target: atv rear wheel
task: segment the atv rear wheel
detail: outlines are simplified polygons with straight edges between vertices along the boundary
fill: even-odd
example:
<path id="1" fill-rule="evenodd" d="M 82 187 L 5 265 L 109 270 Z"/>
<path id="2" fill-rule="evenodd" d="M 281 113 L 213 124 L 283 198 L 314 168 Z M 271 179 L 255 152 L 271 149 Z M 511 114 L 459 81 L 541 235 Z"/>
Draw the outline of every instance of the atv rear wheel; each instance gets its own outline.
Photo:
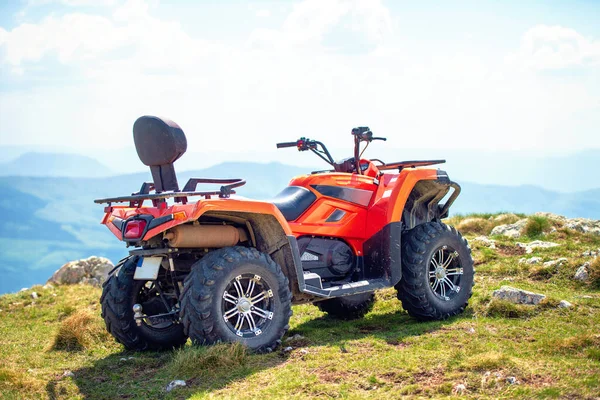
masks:
<path id="1" fill-rule="evenodd" d="M 229 247 L 213 251 L 192 266 L 191 272 L 184 281 L 181 312 L 184 329 L 194 344 L 213 344 L 219 342 L 240 342 L 256 352 L 271 351 L 277 347 L 288 328 L 291 315 L 291 295 L 288 280 L 279 267 L 269 256 L 254 249 L 242 247 Z"/>
<path id="2" fill-rule="evenodd" d="M 344 319 L 353 319 L 362 317 L 371 310 L 375 301 L 374 293 L 371 292 L 365 293 L 326 300 L 314 303 L 320 310 L 335 318 Z"/>
<path id="3" fill-rule="evenodd" d="M 398 297 L 406 311 L 412 316 L 420 320 L 441 320 L 461 313 L 465 308 L 472 292 L 474 270 L 470 247 L 457 230 L 439 222 L 429 222 L 417 226 L 403 235 L 402 240 L 402 279 L 396 286 Z"/>
<path id="4" fill-rule="evenodd" d="M 109 333 L 115 337 L 116 341 L 124 345 L 126 349 L 139 351 L 150 350 L 160 350 L 171 349 L 182 346 L 188 340 L 184 334 L 182 325 L 176 322 L 168 322 L 155 326 L 148 325 L 144 320 L 139 327 L 134 318 L 133 305 L 141 304 L 146 315 L 155 315 L 169 312 L 176 302 L 176 297 L 169 295 L 166 282 L 163 288 L 164 301 L 159 295 L 154 282 L 139 280 L 134 280 L 134 274 L 139 257 L 128 257 L 121 262 L 103 285 L 103 292 L 101 297 L 102 315 Z M 168 308 L 163 301 L 172 302 Z"/>

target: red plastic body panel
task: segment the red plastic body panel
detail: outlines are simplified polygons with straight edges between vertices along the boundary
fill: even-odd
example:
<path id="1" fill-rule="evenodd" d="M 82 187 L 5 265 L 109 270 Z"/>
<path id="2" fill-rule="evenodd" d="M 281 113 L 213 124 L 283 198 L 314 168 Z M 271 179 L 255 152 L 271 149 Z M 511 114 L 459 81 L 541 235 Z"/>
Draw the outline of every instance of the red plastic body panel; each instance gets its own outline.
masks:
<path id="1" fill-rule="evenodd" d="M 113 207 L 105 216 L 102 222 L 122 241 L 121 231 L 110 222 L 115 217 L 125 220 L 136 215 L 147 214 L 157 218 L 185 211 L 185 217 L 170 221 L 148 231 L 142 240 L 147 240 L 177 225 L 196 220 L 205 213 L 211 211 L 232 211 L 274 215 L 286 234 L 298 237 L 308 235 L 339 238 L 347 242 L 358 256 L 362 255 L 364 242 L 389 223 L 400 221 L 406 201 L 416 183 L 422 180 L 437 180 L 437 170 L 428 168 L 407 168 L 396 174 L 382 174 L 375 165 L 367 160 L 361 160 L 361 164 L 369 163 L 363 175 L 346 173 L 323 173 L 299 176 L 292 179 L 288 185 L 305 187 L 316 195 L 316 201 L 294 221 L 286 221 L 276 206 L 268 202 L 234 198 L 200 200 L 195 203 L 169 205 L 163 208 L 149 207 L 132 208 L 128 207 Z M 371 194 L 367 204 L 362 204 L 319 192 L 314 186 L 322 186 L 342 189 L 351 194 L 356 193 L 360 195 L 361 203 Z M 345 211 L 343 217 L 335 222 L 326 220 L 337 210 Z"/>

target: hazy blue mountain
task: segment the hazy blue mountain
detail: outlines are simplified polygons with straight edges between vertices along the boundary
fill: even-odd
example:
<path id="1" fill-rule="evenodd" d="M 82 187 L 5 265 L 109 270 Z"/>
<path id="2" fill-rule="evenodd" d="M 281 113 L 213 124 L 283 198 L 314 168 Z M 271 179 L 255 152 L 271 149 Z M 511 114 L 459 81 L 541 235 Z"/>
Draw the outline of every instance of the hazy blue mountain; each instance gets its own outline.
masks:
<path id="1" fill-rule="evenodd" d="M 564 193 L 596 189 L 600 184 L 596 171 L 600 161 L 600 149 L 591 149 L 559 155 L 553 154 L 544 154 L 531 150 L 511 151 L 490 149 L 482 150 L 473 149 L 429 148 L 416 149 L 404 148 L 394 148 L 392 143 L 401 143 L 401 136 L 388 135 L 388 142 L 374 142 L 364 154 L 368 157 L 376 157 L 388 162 L 419 159 L 446 159 L 447 163 L 439 167 L 448 171 L 451 177 L 458 180 L 488 185 L 518 186 L 523 185 L 533 185 L 545 189 Z M 221 164 L 223 160 L 236 160 L 243 163 L 259 163 L 265 160 L 273 160 L 282 164 L 301 166 L 307 170 L 327 168 L 327 165 L 308 152 L 301 153 L 293 149 L 276 150 L 274 143 L 265 143 L 264 150 L 239 153 L 227 151 L 207 152 L 197 148 L 188 148 L 188 152 L 177 163 L 177 171 L 195 171 Z M 97 160 L 105 166 L 111 166 L 115 173 L 138 172 L 147 171 L 140 162 L 133 146 L 108 150 L 102 149 L 89 149 L 81 154 Z M 46 150 L 39 147 L 7 146 L 0 146 L 0 163 L 12 159 L 27 152 L 47 152 L 72 154 L 73 149 L 65 148 L 50 148 Z M 330 143 L 330 149 L 335 159 L 340 159 L 352 155 L 351 143 L 345 135 L 339 143 Z M 94 169 L 89 173 L 80 173 L 84 169 L 76 168 L 65 176 L 97 177 L 111 175 L 103 169 Z M 51 172 L 51 168 L 39 168 L 45 171 L 43 176 L 62 176 Z M 6 175 L 0 167 L 0 175 Z M 289 140 L 294 138 L 282 138 L 282 140 Z"/>
<path id="2" fill-rule="evenodd" d="M 115 262 L 127 254 L 126 248 L 103 226 L 99 224 L 103 214 L 103 206 L 92 203 L 94 199 L 128 194 L 138 191 L 143 181 L 151 181 L 149 172 L 101 178 L 37 177 L 6 176 L 0 178 L 0 211 L 3 217 L 0 221 L 0 293 L 12 291 L 38 283 L 42 283 L 65 262 L 94 255 L 106 256 Z M 457 213 L 510 211 L 529 213 L 540 211 L 548 211 L 572 217 L 583 217 L 600 219 L 600 189 L 570 193 L 561 193 L 529 185 L 513 186 L 489 185 L 459 181 L 462 186 L 462 192 L 451 211 Z M 238 194 L 249 198 L 268 199 L 284 188 L 292 177 L 319 168 L 306 168 L 274 163 L 229 162 L 202 170 L 185 171 L 178 174 L 181 186 L 191 177 L 234 178 L 246 178 L 247 185 L 238 189 Z M 458 178 L 449 169 L 451 178 Z"/>
<path id="3" fill-rule="evenodd" d="M 95 159 L 82 155 L 63 153 L 28 152 L 20 155 L 15 159 L 0 164 L 0 175 L 5 176 L 29 176 L 52 177 L 99 177 L 111 175 L 112 173 L 110 169 Z"/>

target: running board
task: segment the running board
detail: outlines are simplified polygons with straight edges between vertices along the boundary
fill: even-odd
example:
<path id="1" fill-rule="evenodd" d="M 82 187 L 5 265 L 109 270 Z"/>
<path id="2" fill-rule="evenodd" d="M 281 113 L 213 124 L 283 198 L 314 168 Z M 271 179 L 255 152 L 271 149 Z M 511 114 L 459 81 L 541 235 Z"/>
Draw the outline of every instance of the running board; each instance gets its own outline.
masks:
<path id="1" fill-rule="evenodd" d="M 305 284 L 303 290 L 301 286 L 301 291 L 321 297 L 327 297 L 325 298 L 348 296 L 367 292 L 371 292 L 380 289 L 390 287 L 390 283 L 389 280 L 383 279 L 374 279 L 376 280 L 354 282 L 337 286 L 330 287 L 324 289 Z"/>
<path id="2" fill-rule="evenodd" d="M 321 279 L 319 275 L 314 273 L 306 272 L 302 269 L 302 265 L 300 257 L 298 245 L 295 236 L 287 236 L 292 253 L 294 261 L 299 288 L 301 292 L 324 298 L 329 298 L 346 296 L 369 292 L 393 286 L 389 279 L 381 278 L 349 283 L 327 288 L 323 288 Z"/>

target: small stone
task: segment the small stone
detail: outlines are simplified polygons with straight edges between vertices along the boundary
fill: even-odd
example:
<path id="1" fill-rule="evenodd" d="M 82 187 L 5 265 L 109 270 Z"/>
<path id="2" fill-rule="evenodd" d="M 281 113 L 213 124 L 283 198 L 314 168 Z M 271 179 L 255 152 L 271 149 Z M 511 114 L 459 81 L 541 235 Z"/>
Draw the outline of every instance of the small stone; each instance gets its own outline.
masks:
<path id="1" fill-rule="evenodd" d="M 54 297 L 57 297 L 57 294 L 56 293 L 52 293 L 53 298 Z"/>
<path id="2" fill-rule="evenodd" d="M 48 283 L 44 285 L 43 288 L 45 290 L 50 290 L 54 289 L 54 286 L 50 284 L 48 284 Z"/>
<path id="3" fill-rule="evenodd" d="M 516 377 L 512 376 L 506 378 L 507 383 L 509 383 L 511 385 L 515 385 L 519 384 L 519 383 Z"/>
<path id="4" fill-rule="evenodd" d="M 24 288 L 20 289 L 18 293 L 21 293 L 29 290 L 29 288 Z"/>
<path id="5" fill-rule="evenodd" d="M 572 307 L 572 303 L 569 302 L 565 300 L 561 300 L 558 306 L 558 308 L 568 308 Z"/>
<path id="6" fill-rule="evenodd" d="M 492 240 L 485 236 L 478 236 L 473 239 L 473 241 L 477 241 L 481 243 L 491 249 L 496 249 L 496 245 L 494 240 Z"/>
<path id="7" fill-rule="evenodd" d="M 120 358 L 120 361 L 127 361 L 127 358 Z"/>
<path id="8" fill-rule="evenodd" d="M 466 393 L 466 386 L 463 384 L 457 384 L 453 389 L 453 393 L 457 394 L 459 395 L 464 393 L 465 391 Z"/>
<path id="9" fill-rule="evenodd" d="M 519 242 L 516 244 L 517 246 L 525 249 L 527 254 L 531 254 L 532 253 L 534 248 L 549 248 L 559 246 L 559 244 L 551 242 L 546 242 L 538 240 L 528 243 L 523 243 Z"/>
<path id="10" fill-rule="evenodd" d="M 579 267 L 576 272 L 574 276 L 575 281 L 576 280 L 582 281 L 587 281 L 589 277 L 589 273 L 587 268 L 590 266 L 590 263 L 585 263 L 585 264 Z"/>
<path id="11" fill-rule="evenodd" d="M 519 261 L 520 264 L 527 264 L 532 265 L 540 263 L 542 260 L 542 258 L 540 257 L 533 257 L 529 258 L 521 258 Z"/>
<path id="12" fill-rule="evenodd" d="M 289 346 L 283 349 L 284 354 L 285 353 L 290 352 L 293 350 L 293 347 Z"/>
<path id="13" fill-rule="evenodd" d="M 517 304 L 537 305 L 546 297 L 545 295 L 514 288 L 509 286 L 503 286 L 499 289 L 494 291 L 492 296 L 496 298 L 508 301 Z"/>
<path id="14" fill-rule="evenodd" d="M 305 355 L 309 353 L 310 352 L 306 349 L 301 349 L 300 352 L 301 354 Z"/>
<path id="15" fill-rule="evenodd" d="M 581 298 L 587 299 L 591 299 L 594 297 L 592 296 L 588 295 L 585 295 L 581 296 Z"/>
<path id="16" fill-rule="evenodd" d="M 30 295 L 31 298 L 34 299 L 38 299 L 39 297 L 37 293 L 36 292 L 32 292 Z"/>
<path id="17" fill-rule="evenodd" d="M 28 369 L 27 372 L 31 374 L 32 373 L 35 371 L 32 369 Z"/>
<path id="18" fill-rule="evenodd" d="M 472 327 L 470 328 L 466 331 L 470 334 L 475 334 L 476 332 L 474 328 Z"/>
<path id="19" fill-rule="evenodd" d="M 285 343 L 288 343 L 293 341 L 297 341 L 304 340 L 305 338 L 305 337 L 299 334 L 296 334 L 292 336 L 285 339 Z"/>
<path id="20" fill-rule="evenodd" d="M 173 380 L 173 381 L 169 383 L 165 389 L 167 392 L 171 392 L 173 390 L 178 387 L 184 387 L 186 386 L 186 382 L 182 380 Z"/>
<path id="21" fill-rule="evenodd" d="M 559 258 L 559 259 L 546 262 L 543 263 L 543 266 L 546 267 L 554 267 L 558 268 L 559 267 L 563 264 L 569 261 L 568 260 L 567 258 Z"/>
<path id="22" fill-rule="evenodd" d="M 75 376 L 73 372 L 69 370 L 66 370 L 62 375 L 62 377 L 73 377 Z"/>

